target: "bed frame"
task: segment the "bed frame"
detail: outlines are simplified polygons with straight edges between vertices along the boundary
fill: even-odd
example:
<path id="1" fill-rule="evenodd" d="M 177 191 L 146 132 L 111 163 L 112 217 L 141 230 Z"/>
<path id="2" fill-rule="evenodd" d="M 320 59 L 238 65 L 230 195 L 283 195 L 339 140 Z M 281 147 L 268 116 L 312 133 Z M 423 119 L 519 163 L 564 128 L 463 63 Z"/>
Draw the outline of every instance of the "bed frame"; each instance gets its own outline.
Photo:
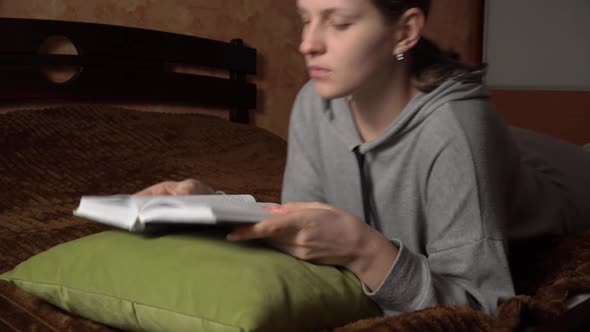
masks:
<path id="1" fill-rule="evenodd" d="M 249 123 L 248 110 L 256 108 L 257 85 L 246 82 L 246 76 L 256 74 L 256 50 L 245 46 L 241 39 L 233 39 L 230 43 L 185 35 L 135 28 L 99 24 L 30 19 L 0 18 L 0 40 L 11 40 L 0 44 L 0 103 L 28 100 L 40 100 L 63 99 L 79 101 L 132 101 L 176 103 L 229 108 L 231 122 Z M 44 54 L 39 52 L 40 46 L 44 41 L 53 36 L 65 37 L 73 44 L 78 54 Z M 42 73 L 42 67 L 47 65 L 70 66 L 77 68 L 75 75 L 63 83 L 57 83 L 47 79 Z M 171 69 L 175 65 L 188 65 L 212 71 L 224 71 L 228 77 L 222 77 L 176 72 Z"/>

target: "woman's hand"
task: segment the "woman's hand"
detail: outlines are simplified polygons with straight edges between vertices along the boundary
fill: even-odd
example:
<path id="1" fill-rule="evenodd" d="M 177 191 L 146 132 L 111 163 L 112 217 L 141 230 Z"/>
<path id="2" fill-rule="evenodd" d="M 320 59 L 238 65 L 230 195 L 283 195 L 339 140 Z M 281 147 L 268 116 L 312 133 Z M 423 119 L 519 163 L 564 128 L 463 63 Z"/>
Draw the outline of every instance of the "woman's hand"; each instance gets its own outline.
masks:
<path id="1" fill-rule="evenodd" d="M 297 258 L 319 264 L 336 265 L 347 268 L 357 275 L 369 288 L 373 289 L 379 286 L 397 257 L 398 249 L 380 233 L 349 212 L 321 203 L 290 203 L 268 210 L 276 216 L 253 225 L 243 226 L 237 226 L 228 236 L 229 241 L 239 241 L 255 239 L 263 239 L 270 245 Z"/>
<path id="2" fill-rule="evenodd" d="M 199 195 L 215 194 L 214 190 L 203 183 L 197 180 L 193 179 L 188 179 L 181 181 L 167 181 L 156 184 L 142 190 L 134 194 L 137 195 Z"/>

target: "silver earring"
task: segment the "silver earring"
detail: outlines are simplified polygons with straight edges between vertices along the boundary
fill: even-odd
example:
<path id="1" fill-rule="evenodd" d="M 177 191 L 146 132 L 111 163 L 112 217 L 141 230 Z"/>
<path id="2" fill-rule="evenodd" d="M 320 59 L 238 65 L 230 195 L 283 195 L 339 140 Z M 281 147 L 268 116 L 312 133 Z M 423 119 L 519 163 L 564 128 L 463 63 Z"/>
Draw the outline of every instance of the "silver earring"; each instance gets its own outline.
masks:
<path id="1" fill-rule="evenodd" d="M 398 53 L 394 54 L 397 61 L 403 61 L 405 58 L 405 56 L 403 52 Z"/>

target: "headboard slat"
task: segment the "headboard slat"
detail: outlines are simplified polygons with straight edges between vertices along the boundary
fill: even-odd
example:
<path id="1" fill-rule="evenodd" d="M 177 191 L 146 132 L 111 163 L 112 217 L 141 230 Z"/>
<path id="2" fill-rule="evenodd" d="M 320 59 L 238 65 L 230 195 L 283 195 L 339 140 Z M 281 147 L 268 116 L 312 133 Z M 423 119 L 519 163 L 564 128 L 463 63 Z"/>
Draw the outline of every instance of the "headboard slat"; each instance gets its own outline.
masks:
<path id="1" fill-rule="evenodd" d="M 256 50 L 245 46 L 239 39 L 226 42 L 166 32 L 135 28 L 89 23 L 28 19 L 0 18 L 0 39 L 5 40 L 0 45 L 0 102 L 24 99 L 48 99 L 53 98 L 83 100 L 161 101 L 227 107 L 231 108 L 231 119 L 240 122 L 248 122 L 248 110 L 256 107 L 256 85 L 246 82 L 246 75 L 256 74 Z M 53 36 L 65 37 L 72 42 L 78 54 L 40 54 L 40 47 L 44 41 Z M 67 66 L 77 68 L 77 73 L 65 83 L 56 83 L 47 79 L 41 70 L 48 66 Z M 173 72 L 170 64 L 195 66 L 199 68 L 228 71 L 227 78 Z"/>

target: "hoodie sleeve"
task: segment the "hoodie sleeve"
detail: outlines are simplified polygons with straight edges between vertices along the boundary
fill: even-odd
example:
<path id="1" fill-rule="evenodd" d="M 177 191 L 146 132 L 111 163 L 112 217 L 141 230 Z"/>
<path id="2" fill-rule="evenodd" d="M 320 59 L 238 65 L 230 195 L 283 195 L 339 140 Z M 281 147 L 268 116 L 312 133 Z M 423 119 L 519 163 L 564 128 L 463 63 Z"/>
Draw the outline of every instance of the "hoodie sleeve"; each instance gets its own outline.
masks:
<path id="1" fill-rule="evenodd" d="M 434 135 L 439 142 L 433 150 L 425 152 L 425 156 L 430 154 L 428 173 L 424 178 L 424 236 L 426 244 L 425 254 L 415 252 L 397 240 L 393 240 L 400 249 L 398 256 L 381 285 L 372 291 L 364 287 L 365 293 L 380 305 L 385 314 L 394 314 L 443 304 L 466 305 L 491 314 L 495 312 L 499 300 L 513 296 L 514 292 L 508 261 L 505 227 L 508 216 L 508 185 L 512 180 L 512 169 L 516 167 L 506 130 L 493 119 L 479 119 L 475 113 L 459 121 L 455 119 L 441 124 L 442 132 Z"/>
<path id="2" fill-rule="evenodd" d="M 310 94 L 308 90 L 313 87 L 306 85 L 298 95 L 294 103 L 290 119 L 289 126 L 287 158 L 286 166 L 283 178 L 282 195 L 281 199 L 283 203 L 292 202 L 325 202 L 320 173 L 320 168 L 317 164 L 318 158 L 313 159 L 309 156 L 318 152 L 313 149 L 317 149 L 318 144 L 314 140 L 315 135 L 312 131 L 315 126 L 307 124 L 305 110 L 303 105 L 309 103 Z"/>

